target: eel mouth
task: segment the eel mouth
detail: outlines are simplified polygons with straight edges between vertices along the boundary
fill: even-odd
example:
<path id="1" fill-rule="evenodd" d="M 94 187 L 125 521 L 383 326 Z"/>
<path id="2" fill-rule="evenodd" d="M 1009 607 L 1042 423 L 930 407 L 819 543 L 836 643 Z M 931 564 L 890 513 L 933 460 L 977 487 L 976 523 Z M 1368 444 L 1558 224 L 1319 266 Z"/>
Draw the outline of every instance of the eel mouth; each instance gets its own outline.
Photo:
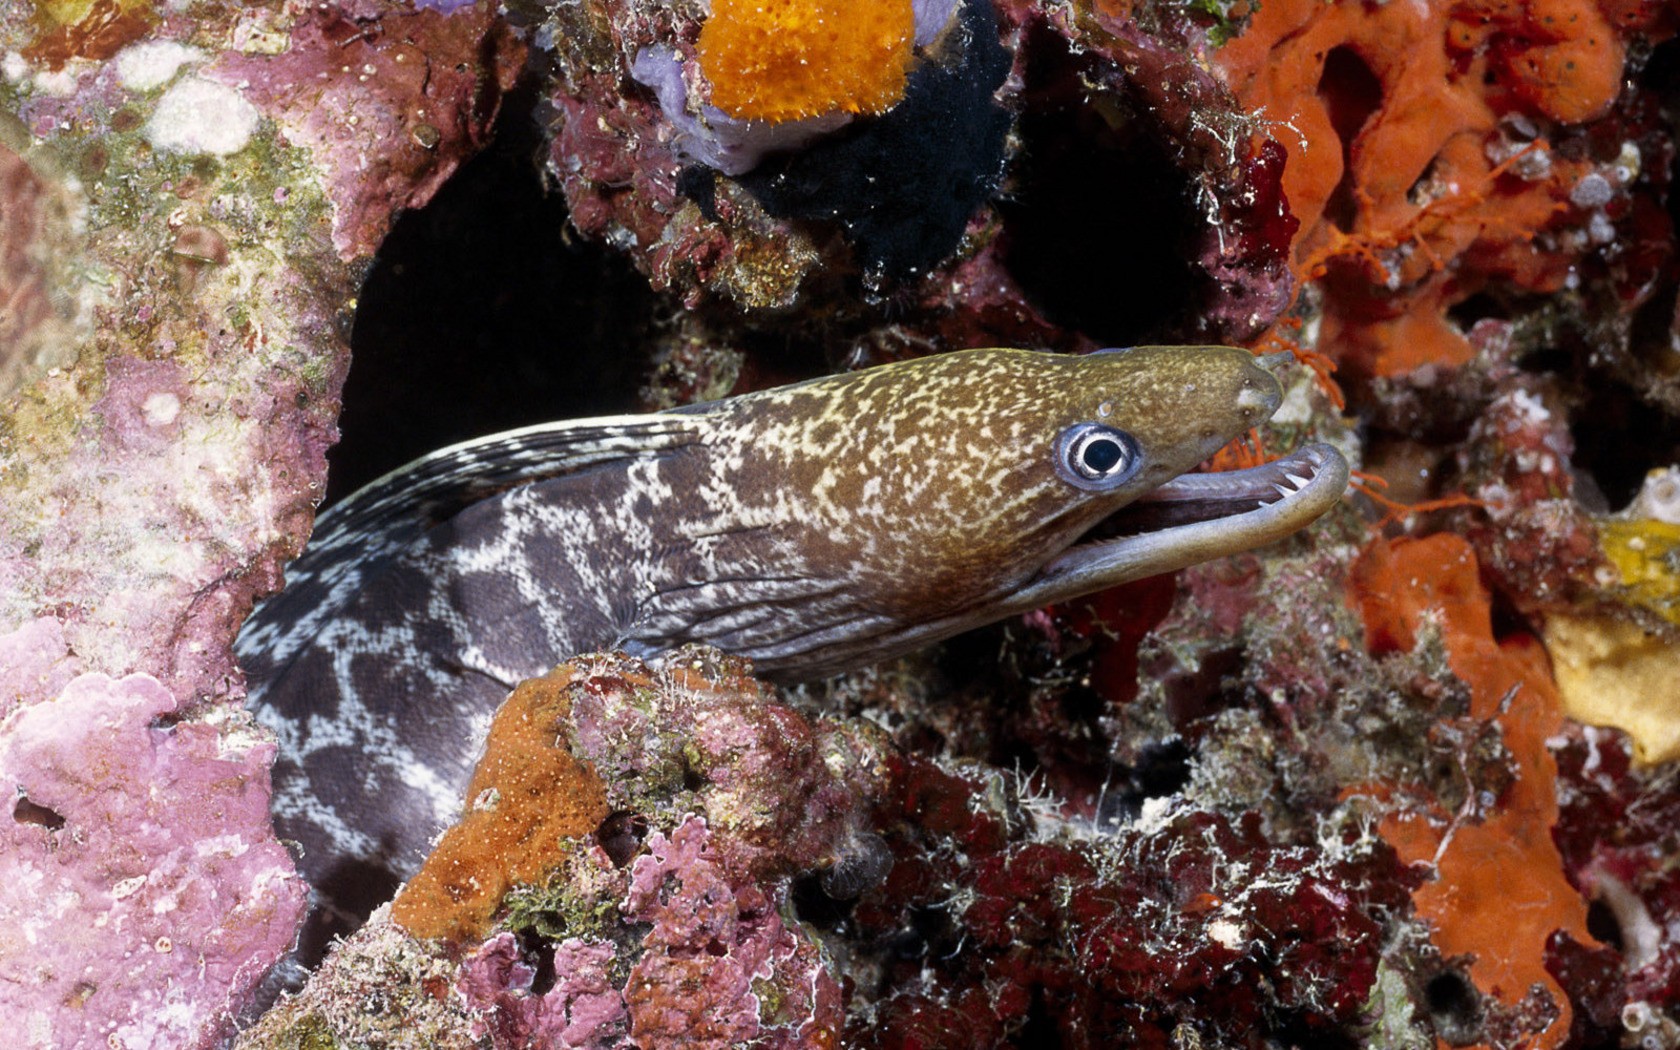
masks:
<path id="1" fill-rule="evenodd" d="M 1283 459 L 1246 469 L 1179 476 L 1111 514 L 1051 561 L 1010 602 L 1025 609 L 1277 542 L 1312 521 L 1338 502 L 1346 488 L 1350 468 L 1337 450 L 1326 444 L 1309 444 Z"/>
<path id="2" fill-rule="evenodd" d="M 1310 517 L 1303 516 L 1302 502 L 1317 506 L 1323 484 L 1336 481 L 1336 497 L 1345 486 L 1348 474 L 1344 459 L 1331 446 L 1313 443 L 1284 458 L 1249 468 L 1182 475 L 1151 491 L 1106 518 L 1082 537 L 1081 544 L 1149 533 L 1158 534 L 1196 523 L 1223 521 L 1233 524 L 1263 511 L 1266 518 L 1285 518 L 1295 528 L 1328 509 L 1328 504 L 1313 510 Z"/>

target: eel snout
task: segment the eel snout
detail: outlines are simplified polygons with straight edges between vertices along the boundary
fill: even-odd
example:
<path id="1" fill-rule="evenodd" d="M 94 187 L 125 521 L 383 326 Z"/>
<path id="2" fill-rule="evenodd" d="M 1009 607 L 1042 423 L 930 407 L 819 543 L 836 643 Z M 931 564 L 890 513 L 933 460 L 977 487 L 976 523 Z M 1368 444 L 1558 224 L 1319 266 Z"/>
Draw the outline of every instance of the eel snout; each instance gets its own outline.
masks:
<path id="1" fill-rule="evenodd" d="M 1341 454 L 1331 446 L 1315 442 L 1280 460 L 1241 470 L 1184 475 L 1166 483 L 1111 515 L 1048 564 L 1015 598 L 1018 605 L 1052 601 L 1258 547 L 1283 539 L 1332 507 L 1345 491 L 1350 469 Z"/>
<path id="2" fill-rule="evenodd" d="M 1314 442 L 1284 458 L 1245 469 L 1182 475 L 1142 496 L 1101 523 L 1086 539 L 1103 539 L 1163 531 L 1204 522 L 1223 521 L 1232 526 L 1252 527 L 1264 522 L 1277 527 L 1279 537 L 1300 527 L 1328 509 L 1341 495 L 1347 483 L 1348 467 L 1340 453 L 1328 445 Z"/>

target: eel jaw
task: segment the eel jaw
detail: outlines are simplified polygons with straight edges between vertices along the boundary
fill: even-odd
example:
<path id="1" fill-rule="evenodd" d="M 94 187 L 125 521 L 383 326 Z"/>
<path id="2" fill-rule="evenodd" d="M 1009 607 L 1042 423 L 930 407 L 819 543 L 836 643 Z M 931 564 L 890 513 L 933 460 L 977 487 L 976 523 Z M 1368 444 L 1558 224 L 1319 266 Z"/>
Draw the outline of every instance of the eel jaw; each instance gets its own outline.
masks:
<path id="1" fill-rule="evenodd" d="M 1316 519 L 1341 499 L 1349 478 L 1349 466 L 1336 448 L 1315 442 L 1280 460 L 1241 470 L 1183 475 L 1157 488 L 1106 518 L 1074 545 L 1050 561 L 1006 602 L 1014 610 L 1027 610 L 1111 586 L 1276 542 Z"/>

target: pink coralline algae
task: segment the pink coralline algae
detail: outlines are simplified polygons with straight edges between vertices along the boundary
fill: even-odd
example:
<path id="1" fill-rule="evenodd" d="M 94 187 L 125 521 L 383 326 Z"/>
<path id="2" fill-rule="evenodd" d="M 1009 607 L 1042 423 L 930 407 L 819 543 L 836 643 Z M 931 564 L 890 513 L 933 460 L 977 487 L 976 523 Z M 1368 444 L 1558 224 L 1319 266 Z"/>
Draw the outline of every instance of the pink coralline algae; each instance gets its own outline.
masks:
<path id="1" fill-rule="evenodd" d="M 422 10 L 362 0 L 355 3 L 304 8 L 291 28 L 290 47 L 277 54 L 226 52 L 209 68 L 212 78 L 242 88 L 242 95 L 281 124 L 290 139 L 321 157 L 335 197 L 334 244 L 343 255 L 367 255 L 377 248 L 395 211 L 424 205 L 455 169 L 460 157 L 480 149 L 488 139 L 489 122 L 523 61 L 523 47 L 487 5 L 443 2 L 418 5 Z"/>
<path id="2" fill-rule="evenodd" d="M 421 202 L 484 136 L 519 54 L 487 9 L 416 13 L 408 5 L 361 2 L 344 5 L 242 4 L 0 5 L 0 383 L 0 770 L 13 802 L 0 851 L 0 1006 L 10 1046 L 207 1047 L 222 1043 L 269 970 L 293 944 L 305 890 L 267 818 L 272 744 L 247 721 L 230 641 L 255 598 L 277 586 L 279 561 L 301 547 L 322 482 L 347 360 L 342 320 L 366 261 L 399 208 Z M 401 57 L 374 46 L 387 16 L 399 27 Z M 411 125 L 424 117 L 439 131 L 435 142 Z M 314 29 L 350 25 L 339 39 Z M 309 135 L 334 121 L 342 133 Z M 394 110 L 409 123 L 373 119 Z"/>
<path id="3" fill-rule="evenodd" d="M 177 705 L 167 690 L 146 674 L 117 679 L 91 672 L 51 688 L 51 698 L 19 706 L 0 726 L 0 775 L 18 798 L 0 847 L 0 877 L 10 889 L 0 900 L 0 1014 L 13 1020 L 15 1045 L 41 1048 L 92 1045 L 120 1047 L 207 1046 L 292 941 L 305 890 L 269 829 L 266 782 L 273 749 L 249 730 L 201 723 L 159 724 Z M 20 654 L 17 635 L 0 652 L 46 665 L 45 680 L 71 659 L 46 644 Z M 27 630 L 48 641 L 54 632 L 38 625 Z M 122 951 L 122 966 L 110 966 L 112 948 Z M 28 674 L 28 664 L 20 658 L 9 667 Z"/>
<path id="4" fill-rule="evenodd" d="M 651 925 L 642 957 L 631 970 L 624 994 L 631 1011 L 631 1037 L 644 1046 L 726 1047 L 757 1042 L 773 1046 L 801 1046 L 834 1042 L 841 1024 L 841 996 L 837 977 L 823 966 L 822 952 L 809 936 L 797 933 L 780 918 L 778 899 L 753 883 L 738 883 L 707 846 L 710 835 L 703 819 L 688 817 L 667 837 L 650 834 L 646 853 L 632 864 L 630 890 L 623 907 L 627 920 Z M 775 989 L 775 1002 L 766 1002 L 760 989 Z"/>
<path id="5" fill-rule="evenodd" d="M 553 964 L 554 986 L 542 994 L 532 991 L 538 971 L 525 960 L 513 933 L 502 932 L 479 946 L 463 965 L 458 985 L 465 1000 L 481 1016 L 474 1028 L 489 1037 L 495 1047 L 540 1046 L 562 1048 L 601 1046 L 624 1036 L 627 1017 L 621 992 L 613 986 L 608 969 L 616 958 L 612 942 L 592 942 L 570 937 L 554 946 Z"/>

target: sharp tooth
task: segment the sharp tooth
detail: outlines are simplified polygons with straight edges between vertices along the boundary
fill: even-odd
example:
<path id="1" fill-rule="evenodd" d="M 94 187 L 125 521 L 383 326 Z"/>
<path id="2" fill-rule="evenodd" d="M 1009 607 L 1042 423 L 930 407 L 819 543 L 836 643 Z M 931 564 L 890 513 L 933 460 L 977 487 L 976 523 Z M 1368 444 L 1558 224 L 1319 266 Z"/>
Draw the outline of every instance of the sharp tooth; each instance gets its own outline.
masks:
<path id="1" fill-rule="evenodd" d="M 1274 484 L 1273 487 L 1279 496 L 1286 499 L 1295 494 L 1295 490 L 1280 484 Z"/>
<path id="2" fill-rule="evenodd" d="M 1271 505 L 1264 501 L 1257 501 L 1257 509 L 1263 509 Z"/>
<path id="3" fill-rule="evenodd" d="M 1286 474 L 1286 478 L 1298 488 L 1304 487 L 1308 484 L 1310 479 L 1301 477 L 1291 474 Z"/>

